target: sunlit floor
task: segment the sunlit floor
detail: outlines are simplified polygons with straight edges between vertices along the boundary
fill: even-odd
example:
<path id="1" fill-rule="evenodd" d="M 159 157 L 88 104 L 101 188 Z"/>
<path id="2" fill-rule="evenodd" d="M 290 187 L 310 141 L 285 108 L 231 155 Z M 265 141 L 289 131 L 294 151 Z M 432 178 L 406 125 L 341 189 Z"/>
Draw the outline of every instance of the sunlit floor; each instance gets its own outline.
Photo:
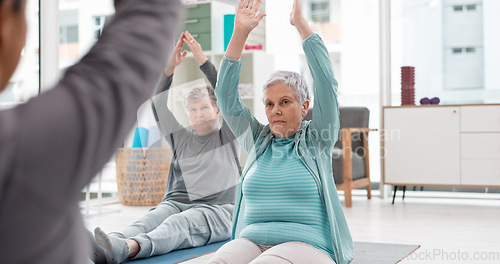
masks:
<path id="1" fill-rule="evenodd" d="M 490 196 L 486 199 L 480 198 L 457 198 L 441 197 L 437 198 L 419 197 L 410 193 L 403 202 L 399 196 L 393 206 L 390 199 L 383 199 L 376 197 L 369 200 L 362 196 L 353 196 L 353 207 L 343 209 L 349 224 L 354 241 L 408 244 L 419 244 L 420 248 L 401 263 L 500 263 L 500 196 Z M 92 230 L 99 225 L 106 232 L 116 231 L 128 225 L 148 211 L 150 207 L 134 207 L 113 204 L 101 206 L 101 214 L 93 214 L 94 209 L 90 210 L 90 215 L 84 217 L 87 228 Z M 186 262 L 191 264 L 204 263 L 208 257 L 206 256 L 200 259 Z"/>

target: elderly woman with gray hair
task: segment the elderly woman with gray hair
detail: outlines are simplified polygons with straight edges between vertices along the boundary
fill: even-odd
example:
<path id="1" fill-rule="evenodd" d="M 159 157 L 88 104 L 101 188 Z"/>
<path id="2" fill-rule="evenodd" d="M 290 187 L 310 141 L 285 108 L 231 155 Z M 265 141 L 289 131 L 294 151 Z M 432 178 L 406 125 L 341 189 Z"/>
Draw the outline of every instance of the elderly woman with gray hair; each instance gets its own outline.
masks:
<path id="1" fill-rule="evenodd" d="M 226 244 L 217 251 L 209 263 L 343 263 L 350 263 L 354 257 L 353 242 L 339 200 L 332 175 L 331 151 L 337 139 L 339 130 L 339 113 L 336 93 L 337 87 L 327 49 L 319 36 L 314 33 L 302 14 L 301 0 L 295 0 L 290 18 L 291 24 L 296 27 L 303 41 L 303 47 L 314 82 L 314 109 L 312 121 L 301 121 L 308 111 L 310 99 L 308 88 L 303 77 L 293 72 L 281 71 L 273 74 L 264 87 L 264 102 L 268 125 L 259 123 L 241 101 L 237 90 L 241 67 L 240 57 L 247 37 L 265 15 L 257 11 L 262 0 L 240 0 L 236 15 L 233 35 L 221 64 L 217 86 L 215 91 L 221 113 L 244 149 L 248 152 L 248 158 L 238 185 L 235 204 L 232 236 L 234 240 Z"/>

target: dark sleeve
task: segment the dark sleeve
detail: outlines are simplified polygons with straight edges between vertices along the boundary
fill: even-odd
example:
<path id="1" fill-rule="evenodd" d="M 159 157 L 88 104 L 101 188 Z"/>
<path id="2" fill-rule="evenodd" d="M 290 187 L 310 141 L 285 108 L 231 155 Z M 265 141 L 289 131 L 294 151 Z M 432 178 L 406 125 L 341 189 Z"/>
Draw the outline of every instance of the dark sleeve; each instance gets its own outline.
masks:
<path id="1" fill-rule="evenodd" d="M 99 40 L 77 64 L 69 68 L 63 78 L 53 89 L 6 113 L 16 117 L 10 119 L 18 129 L 11 139 L 17 140 L 14 174 L 0 177 L 10 177 L 11 187 L 18 187 L 17 193 L 29 193 L 32 198 L 46 205 L 64 210 L 67 203 L 73 203 L 78 200 L 80 191 L 98 172 L 122 143 L 135 121 L 138 107 L 150 97 L 160 74 L 159 70 L 167 59 L 173 46 L 181 15 L 182 4 L 176 0 L 144 0 L 138 1 L 122 0 L 117 2 L 115 17 L 105 28 Z M 29 217 L 36 216 L 36 212 L 32 211 Z M 30 206 L 22 210 L 35 210 Z M 9 155 L 2 150 L 1 155 Z M 2 184 L 1 188 L 10 188 Z"/>
<path id="2" fill-rule="evenodd" d="M 182 126 L 177 120 L 174 115 L 170 110 L 167 105 L 169 97 L 170 89 L 172 82 L 173 76 L 167 76 L 163 73 L 157 86 L 155 94 L 152 99 L 151 102 L 152 109 L 157 125 L 164 136 L 168 143 L 172 146 L 171 135 L 176 143 L 176 148 L 178 144 L 182 139 L 178 137 L 186 136 L 187 129 Z"/>
<path id="3" fill-rule="evenodd" d="M 235 135 L 233 133 L 225 120 L 223 119 L 221 127 L 221 129 L 220 129 L 226 139 L 232 140 L 236 139 Z"/>
<path id="4" fill-rule="evenodd" d="M 154 101 L 155 97 L 159 96 L 164 93 L 165 93 L 164 100 L 165 105 L 166 105 L 168 98 L 168 92 L 171 86 L 173 79 L 173 75 L 169 76 L 167 76 L 164 74 L 162 74 L 158 84 L 154 93 L 153 99 L 151 102 L 152 111 L 155 119 L 158 123 L 159 119 Z"/>
<path id="5" fill-rule="evenodd" d="M 211 60 L 207 60 L 205 63 L 200 66 L 200 70 L 204 73 L 206 77 L 209 81 L 212 87 L 215 89 L 216 85 L 217 77 L 217 71 L 215 67 L 212 62 L 209 61 Z"/>

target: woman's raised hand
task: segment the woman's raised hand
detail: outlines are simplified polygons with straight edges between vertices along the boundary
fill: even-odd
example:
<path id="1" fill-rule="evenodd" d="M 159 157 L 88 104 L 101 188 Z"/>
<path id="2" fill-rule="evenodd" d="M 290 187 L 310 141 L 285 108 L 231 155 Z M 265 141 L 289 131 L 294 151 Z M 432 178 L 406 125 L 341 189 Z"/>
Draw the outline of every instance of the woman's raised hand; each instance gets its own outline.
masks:
<path id="1" fill-rule="evenodd" d="M 203 65 L 208 59 L 204 53 L 203 53 L 201 45 L 197 42 L 195 38 L 187 31 L 185 32 L 184 33 L 184 37 L 183 41 L 189 48 L 193 54 L 193 56 L 197 62 L 201 65 Z"/>
<path id="2" fill-rule="evenodd" d="M 235 29 L 233 34 L 235 33 L 247 35 L 256 27 L 257 27 L 260 21 L 266 14 L 264 13 L 258 13 L 259 8 L 262 0 L 240 0 L 236 13 L 235 18 L 235 26 L 234 24 Z"/>
<path id="3" fill-rule="evenodd" d="M 299 23 L 303 20 L 305 20 L 302 10 L 301 0 L 294 0 L 292 11 L 290 15 L 290 23 L 294 26 Z"/>
<path id="4" fill-rule="evenodd" d="M 304 16 L 302 10 L 302 4 L 301 0 L 294 0 L 292 11 L 290 15 L 290 23 L 297 28 L 297 29 L 303 40 L 313 33 L 312 29 L 307 21 Z"/>
<path id="5" fill-rule="evenodd" d="M 233 34 L 226 50 L 226 57 L 236 59 L 240 58 L 246 41 L 250 33 L 259 23 L 265 15 L 265 13 L 258 13 L 259 8 L 262 0 L 240 0 L 236 13 Z"/>

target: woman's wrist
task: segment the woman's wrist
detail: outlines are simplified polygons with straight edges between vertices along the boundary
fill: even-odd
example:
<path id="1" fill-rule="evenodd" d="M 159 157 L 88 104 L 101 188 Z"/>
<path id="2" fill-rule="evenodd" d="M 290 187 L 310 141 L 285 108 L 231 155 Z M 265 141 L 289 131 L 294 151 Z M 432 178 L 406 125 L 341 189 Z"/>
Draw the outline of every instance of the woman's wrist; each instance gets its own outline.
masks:
<path id="1" fill-rule="evenodd" d="M 200 66 L 204 64 L 208 61 L 208 58 L 205 56 L 204 56 L 200 58 L 196 58 L 196 59 L 200 65 Z"/>
<path id="2" fill-rule="evenodd" d="M 235 27 L 233 31 L 233 37 L 240 39 L 245 39 L 246 42 L 246 40 L 251 32 L 252 31 L 248 31 L 248 28 L 244 25 L 240 26 L 236 26 L 235 24 Z"/>
<path id="3" fill-rule="evenodd" d="M 169 77 L 173 75 L 174 72 L 174 68 L 168 67 L 167 66 L 164 70 L 164 72 L 165 76 Z"/>
<path id="4" fill-rule="evenodd" d="M 226 51 L 226 57 L 234 59 L 238 59 L 240 58 L 246 41 L 248 36 L 248 34 L 242 33 L 235 30 Z"/>
<path id="5" fill-rule="evenodd" d="M 302 39 L 303 40 L 304 40 L 313 33 L 312 29 L 309 24 L 305 18 L 302 18 L 294 24 L 294 25 L 298 31 Z"/>

